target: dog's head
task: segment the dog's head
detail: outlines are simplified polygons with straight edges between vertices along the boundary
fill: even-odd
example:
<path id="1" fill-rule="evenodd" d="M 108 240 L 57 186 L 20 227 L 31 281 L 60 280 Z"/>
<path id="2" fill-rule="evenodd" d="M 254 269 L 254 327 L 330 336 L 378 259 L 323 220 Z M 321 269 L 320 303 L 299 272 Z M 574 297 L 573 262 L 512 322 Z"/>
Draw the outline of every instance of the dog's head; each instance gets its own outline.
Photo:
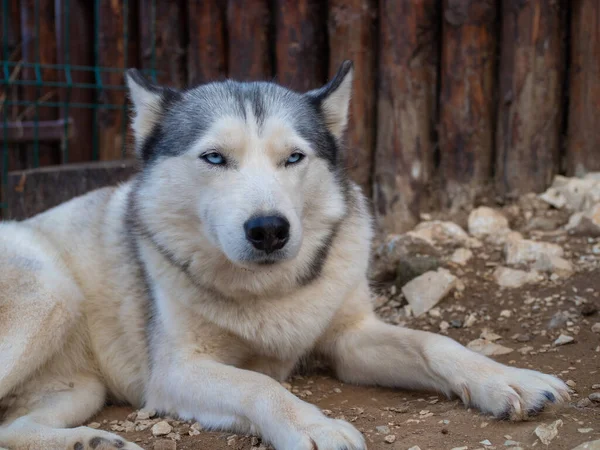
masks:
<path id="1" fill-rule="evenodd" d="M 136 154 L 143 164 L 140 201 L 143 218 L 155 232 L 170 227 L 170 241 L 202 239 L 222 251 L 231 262 L 244 267 L 271 264 L 295 258 L 307 240 L 316 240 L 345 213 L 344 193 L 338 168 L 339 144 L 347 123 L 352 80 L 352 63 L 346 60 L 332 80 L 322 88 L 305 93 L 298 93 L 273 83 L 261 82 L 244 83 L 229 81 L 210 83 L 186 90 L 177 90 L 150 84 L 137 70 L 127 71 L 127 82 L 134 107 L 133 127 L 136 143 Z"/>

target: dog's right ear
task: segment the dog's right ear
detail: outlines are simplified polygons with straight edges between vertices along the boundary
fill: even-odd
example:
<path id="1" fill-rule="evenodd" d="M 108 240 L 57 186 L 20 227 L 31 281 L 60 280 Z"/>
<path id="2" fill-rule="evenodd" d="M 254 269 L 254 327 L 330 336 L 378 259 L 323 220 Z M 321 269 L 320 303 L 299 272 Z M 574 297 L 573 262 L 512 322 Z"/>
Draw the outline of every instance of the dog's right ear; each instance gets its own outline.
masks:
<path id="1" fill-rule="evenodd" d="M 138 157 L 141 156 L 146 159 L 145 155 L 138 155 L 160 120 L 167 102 L 175 95 L 177 91 L 150 83 L 137 69 L 128 69 L 125 74 L 130 97 L 134 108 L 134 113 L 132 123 L 136 144 L 136 151 Z"/>

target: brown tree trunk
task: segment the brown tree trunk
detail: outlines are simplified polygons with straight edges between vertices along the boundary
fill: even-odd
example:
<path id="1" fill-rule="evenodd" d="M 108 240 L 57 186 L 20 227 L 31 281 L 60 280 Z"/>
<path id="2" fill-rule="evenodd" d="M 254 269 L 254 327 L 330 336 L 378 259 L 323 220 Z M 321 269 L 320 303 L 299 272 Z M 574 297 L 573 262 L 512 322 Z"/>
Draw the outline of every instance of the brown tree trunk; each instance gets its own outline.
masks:
<path id="1" fill-rule="evenodd" d="M 189 36 L 188 59 L 188 83 L 196 84 L 223 79 L 227 76 L 227 48 L 225 26 L 225 12 L 226 2 L 222 0 L 188 0 L 188 22 Z"/>
<path id="2" fill-rule="evenodd" d="M 39 0 L 36 7 L 36 0 L 21 0 L 21 14 L 22 52 L 23 61 L 27 63 L 56 64 L 56 39 L 54 25 L 54 0 Z M 45 144 L 39 141 L 34 145 L 28 146 L 26 153 L 26 167 L 53 165 L 60 163 L 60 153 L 58 145 Z M 31 102 L 57 102 L 59 98 L 57 87 L 37 86 L 27 86 L 22 90 L 24 100 Z M 51 120 L 58 118 L 58 108 L 45 106 L 37 106 L 32 104 L 24 107 L 18 119 L 38 121 Z M 57 69 L 40 68 L 40 81 L 33 67 L 23 68 L 23 79 L 45 82 L 57 81 Z"/>
<path id="3" fill-rule="evenodd" d="M 326 49 L 327 35 L 326 37 L 327 7 L 326 2 L 319 0 L 276 0 L 276 27 L 276 72 L 278 82 L 292 89 L 304 91 L 320 87 L 326 80 L 328 67 Z"/>
<path id="4" fill-rule="evenodd" d="M 185 53 L 185 29 L 184 25 L 187 19 L 184 10 L 184 0 L 158 0 L 151 2 L 146 0 L 140 2 L 140 21 L 141 63 L 143 69 L 156 69 L 156 81 L 161 84 L 182 88 L 187 84 Z"/>
<path id="5" fill-rule="evenodd" d="M 433 134 L 434 130 L 436 77 L 438 54 L 438 44 L 436 38 L 439 14 L 437 0 L 404 1 L 380 0 L 380 49 L 377 136 L 374 195 L 375 211 L 379 223 L 387 232 L 402 232 L 413 226 L 418 220 L 421 205 L 427 198 L 426 191 L 431 178 L 434 150 Z"/>
<path id="6" fill-rule="evenodd" d="M 343 155 L 344 163 L 352 179 L 362 187 L 366 195 L 370 197 L 372 189 L 372 173 L 374 156 L 376 112 L 375 108 L 376 90 L 375 86 L 376 76 L 376 48 L 377 36 L 376 31 L 377 5 L 375 0 L 329 0 L 329 42 L 330 54 L 329 75 L 333 76 L 344 59 L 351 59 L 354 63 L 354 81 L 345 151 Z"/>
<path id="7" fill-rule="evenodd" d="M 564 59 L 565 11 L 564 6 L 560 1 L 536 0 L 525 2 L 517 0 L 504 0 L 502 4 L 503 23 L 500 68 L 500 91 L 496 143 L 496 183 L 499 193 L 509 196 L 530 192 L 540 192 L 547 187 L 558 170 L 560 150 L 560 133 L 563 102 L 562 87 L 564 72 Z"/>
<path id="8" fill-rule="evenodd" d="M 495 0 L 444 0 L 440 82 L 441 88 L 439 104 L 440 112 L 439 137 L 441 179 L 443 184 L 442 195 L 443 206 L 453 211 L 468 209 L 484 186 L 492 181 L 493 132 L 495 111 L 494 88 L 497 4 Z"/>
<path id="9" fill-rule="evenodd" d="M 66 0 L 56 0 L 56 35 L 58 63 L 82 66 L 93 66 L 93 27 L 89 27 L 93 20 L 93 4 L 84 0 L 68 0 L 69 11 L 68 24 L 66 20 Z M 62 107 L 61 114 L 65 119 L 71 118 L 73 131 L 72 136 L 68 141 L 63 143 L 62 163 L 91 161 L 93 150 L 93 110 L 89 108 Z M 60 101 L 68 103 L 94 104 L 94 90 L 90 88 L 75 87 L 73 88 L 63 88 L 59 90 Z M 94 85 L 94 72 L 87 70 L 77 70 L 73 69 L 70 73 L 71 83 Z M 66 71 L 61 71 L 60 81 L 64 83 L 68 81 Z"/>
<path id="10" fill-rule="evenodd" d="M 240 80 L 268 80 L 273 76 L 272 57 L 272 18 L 269 6 L 269 0 L 228 0 L 227 23 L 229 46 L 228 65 L 229 77 Z"/>
<path id="11" fill-rule="evenodd" d="M 99 45 L 98 64 L 102 67 L 123 69 L 136 66 L 135 28 L 133 27 L 136 9 L 133 2 L 128 2 L 129 8 L 125 9 L 125 3 L 108 0 L 101 0 L 100 4 L 98 21 L 99 25 Z M 99 160 L 113 160 L 125 158 L 127 150 L 127 111 L 124 107 L 126 100 L 125 93 L 121 90 L 107 88 L 98 90 L 98 102 L 102 105 L 111 105 L 111 108 L 99 108 L 97 125 L 99 138 Z M 123 72 L 118 71 L 102 72 L 101 79 L 104 86 L 122 86 L 124 82 Z M 128 36 L 125 40 L 125 23 L 127 19 Z"/>
<path id="12" fill-rule="evenodd" d="M 569 95 L 569 114 L 567 156 L 567 165 L 568 173 L 572 175 L 580 175 L 590 171 L 600 171 L 600 3 L 596 0 L 573 0 L 570 4 L 572 9 L 570 78 Z"/>

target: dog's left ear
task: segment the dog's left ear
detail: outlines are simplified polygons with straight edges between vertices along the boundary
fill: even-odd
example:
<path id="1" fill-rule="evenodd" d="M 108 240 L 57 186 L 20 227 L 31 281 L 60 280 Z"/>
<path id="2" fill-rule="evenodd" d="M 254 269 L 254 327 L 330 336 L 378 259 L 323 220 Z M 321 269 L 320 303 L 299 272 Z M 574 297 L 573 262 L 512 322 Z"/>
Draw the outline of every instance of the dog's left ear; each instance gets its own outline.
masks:
<path id="1" fill-rule="evenodd" d="M 345 60 L 341 65 L 333 79 L 324 86 L 322 88 L 308 92 L 307 95 L 317 101 L 325 119 L 326 125 L 329 130 L 337 140 L 341 139 L 348 123 L 349 109 L 352 88 L 353 74 L 353 62 L 349 60 Z"/>
<path id="2" fill-rule="evenodd" d="M 173 89 L 156 85 L 150 82 L 136 69 L 128 69 L 126 72 L 126 80 L 130 98 L 133 104 L 134 112 L 132 123 L 136 144 L 136 150 L 137 156 L 145 160 L 149 156 L 139 154 L 144 147 L 144 144 L 160 120 L 166 105 L 170 99 L 177 95 L 177 91 Z"/>

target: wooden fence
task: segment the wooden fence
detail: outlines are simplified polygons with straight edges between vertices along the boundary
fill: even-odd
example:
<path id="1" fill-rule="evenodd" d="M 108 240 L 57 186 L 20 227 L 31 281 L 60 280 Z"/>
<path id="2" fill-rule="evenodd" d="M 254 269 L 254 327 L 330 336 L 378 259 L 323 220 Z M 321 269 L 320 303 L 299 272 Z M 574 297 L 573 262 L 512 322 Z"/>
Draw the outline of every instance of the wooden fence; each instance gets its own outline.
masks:
<path id="1" fill-rule="evenodd" d="M 421 211 L 440 208 L 458 211 L 467 207 L 484 195 L 510 196 L 545 189 L 557 173 L 578 174 L 600 169 L 600 2 L 596 0 L 193 0 L 141 0 L 124 2 L 70 0 L 70 22 L 64 22 L 64 0 L 10 0 L 13 48 L 23 41 L 22 60 L 32 60 L 33 1 L 40 11 L 39 54 L 44 64 L 62 64 L 69 46 L 70 64 L 121 68 L 127 66 L 159 69 L 158 81 L 179 87 L 228 77 L 245 80 L 271 79 L 295 89 L 306 90 L 322 85 L 344 58 L 354 59 L 356 72 L 346 162 L 350 175 L 372 196 L 375 215 L 386 230 L 402 231 L 415 224 Z M 70 139 L 69 161 L 79 162 L 93 159 L 92 140 L 96 129 L 99 137 L 98 159 L 109 160 L 121 158 L 123 109 L 100 109 L 96 118 L 90 109 L 70 113 L 75 131 Z M 71 89 L 70 102 L 124 104 L 123 90 Z M 51 144 L 40 155 L 41 165 L 62 163 L 60 154 Z M 122 72 L 102 72 L 100 78 L 103 85 L 123 85 Z M 29 165 L 22 151 L 15 158 L 11 149 L 11 170 Z M 96 83 L 95 73 L 82 71 L 73 75 L 81 83 Z M 46 108 L 39 116 L 48 120 L 61 117 L 61 112 Z M 44 80 L 64 76 L 44 70 Z M 71 40 L 61 39 L 65 27 L 69 27 Z M 21 95 L 31 98 L 31 89 L 22 89 Z M 34 78 L 30 70 L 24 70 L 20 76 Z"/>

